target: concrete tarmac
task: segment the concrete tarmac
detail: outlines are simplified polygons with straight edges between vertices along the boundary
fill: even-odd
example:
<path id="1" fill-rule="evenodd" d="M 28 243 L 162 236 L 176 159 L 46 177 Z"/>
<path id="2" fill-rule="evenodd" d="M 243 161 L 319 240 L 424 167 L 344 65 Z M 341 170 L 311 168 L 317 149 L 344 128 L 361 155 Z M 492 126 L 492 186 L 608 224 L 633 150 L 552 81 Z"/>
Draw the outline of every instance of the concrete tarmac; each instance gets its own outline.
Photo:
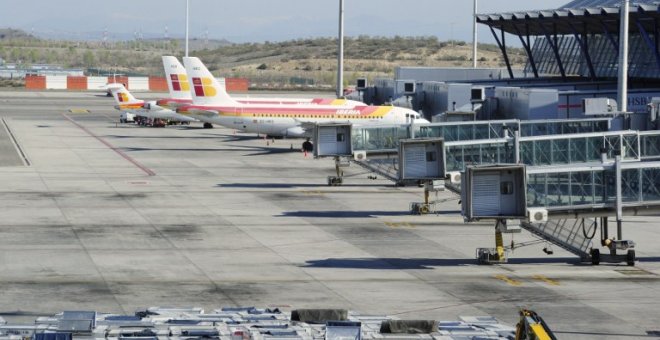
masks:
<path id="1" fill-rule="evenodd" d="M 344 170 L 348 176 L 343 187 L 326 187 L 326 177 L 334 174 L 333 160 L 315 160 L 299 152 L 302 140 L 266 140 L 224 128 L 204 129 L 194 123 L 187 127 L 146 128 L 119 123 L 112 99 L 95 93 L 0 91 L 0 113 L 30 165 L 26 165 L 11 139 L 0 130 L 0 302 L 0 315 L 9 320 L 24 321 L 66 310 L 91 310 L 132 314 L 137 308 L 151 306 L 210 307 L 251 305 L 302 308 L 337 308 L 409 318 L 452 320 L 461 315 L 489 315 L 514 326 L 520 307 L 530 308 L 543 317 L 560 339 L 624 339 L 647 338 L 660 328 L 660 243 L 660 217 L 626 217 L 624 235 L 637 242 L 637 266 L 605 264 L 597 267 L 580 263 L 576 257 L 555 247 L 553 256 L 543 254 L 544 243 L 515 250 L 507 265 L 476 266 L 475 248 L 494 245 L 493 223 L 463 224 L 457 198 L 448 192 L 438 193 L 438 199 L 448 199 L 436 215 L 409 216 L 409 203 L 424 200 L 421 187 L 395 187 L 384 179 L 370 180 L 363 169 L 353 166 Z M 528 232 L 514 235 L 516 243 L 535 240 Z"/>

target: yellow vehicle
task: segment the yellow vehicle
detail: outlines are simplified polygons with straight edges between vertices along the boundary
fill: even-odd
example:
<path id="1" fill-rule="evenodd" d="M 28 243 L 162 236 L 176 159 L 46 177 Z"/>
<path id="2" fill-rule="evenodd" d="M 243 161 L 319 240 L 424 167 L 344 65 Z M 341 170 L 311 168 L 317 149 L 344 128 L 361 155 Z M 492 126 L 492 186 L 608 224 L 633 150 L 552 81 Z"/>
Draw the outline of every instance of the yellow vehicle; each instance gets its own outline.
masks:
<path id="1" fill-rule="evenodd" d="M 555 340 L 557 339 L 542 318 L 533 311 L 524 309 L 520 310 L 520 320 L 516 327 L 516 333 L 515 340 Z"/>

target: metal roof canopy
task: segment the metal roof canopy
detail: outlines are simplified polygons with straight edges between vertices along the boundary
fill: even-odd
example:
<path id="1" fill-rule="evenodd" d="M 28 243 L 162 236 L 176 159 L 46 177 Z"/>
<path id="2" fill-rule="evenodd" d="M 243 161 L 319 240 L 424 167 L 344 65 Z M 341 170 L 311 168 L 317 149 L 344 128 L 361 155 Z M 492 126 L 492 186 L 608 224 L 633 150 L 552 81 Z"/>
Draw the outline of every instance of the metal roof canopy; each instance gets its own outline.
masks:
<path id="1" fill-rule="evenodd" d="M 544 36 L 553 53 L 562 78 L 567 79 L 567 73 L 561 58 L 561 47 L 558 40 L 559 36 L 570 35 L 574 36 L 578 43 L 582 55 L 587 65 L 590 79 L 595 80 L 597 76 L 592 59 L 589 52 L 589 37 L 598 34 L 606 36 L 614 49 L 618 54 L 618 35 L 620 28 L 620 7 L 616 6 L 617 0 L 576 0 L 559 9 L 477 15 L 477 22 L 488 25 L 502 53 L 510 78 L 514 77 L 507 51 L 506 32 L 519 38 L 526 53 L 535 78 L 539 78 L 539 71 L 532 52 L 531 36 Z M 659 29 L 660 9 L 660 2 L 656 1 L 650 2 L 639 1 L 629 7 L 630 23 L 629 34 L 640 34 L 655 57 L 658 67 L 660 67 L 660 54 L 657 39 Z M 496 29 L 501 32 L 496 34 Z M 656 38 L 651 38 L 652 33 Z"/>
<path id="2" fill-rule="evenodd" d="M 493 14 L 477 15 L 477 22 L 516 35 L 543 36 L 549 31 L 555 34 L 565 35 L 574 34 L 588 34 L 617 33 L 619 28 L 620 7 L 605 7 L 565 8 L 554 10 L 546 10 Z M 630 8 L 631 23 L 630 28 L 631 33 L 641 33 L 636 22 L 640 21 L 643 25 L 648 21 L 649 31 L 653 31 L 654 20 L 660 19 L 660 3 L 652 4 L 632 4 Z"/>

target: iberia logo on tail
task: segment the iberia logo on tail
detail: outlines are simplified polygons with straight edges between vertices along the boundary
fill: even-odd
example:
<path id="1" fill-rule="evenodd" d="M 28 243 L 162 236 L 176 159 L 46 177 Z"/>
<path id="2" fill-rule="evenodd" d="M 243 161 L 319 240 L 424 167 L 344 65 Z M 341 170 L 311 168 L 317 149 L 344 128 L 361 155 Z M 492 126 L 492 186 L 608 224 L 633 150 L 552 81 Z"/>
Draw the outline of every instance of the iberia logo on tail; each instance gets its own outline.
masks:
<path id="1" fill-rule="evenodd" d="M 188 79 L 186 74 L 171 74 L 170 77 L 171 77 L 172 85 L 174 91 L 189 91 L 190 87 Z"/>
<path id="2" fill-rule="evenodd" d="M 217 92 L 216 88 L 212 84 L 212 78 L 202 77 L 204 78 L 192 77 L 196 97 L 212 97 L 216 96 Z"/>
<path id="3" fill-rule="evenodd" d="M 118 101 L 121 103 L 127 102 L 129 101 L 128 97 L 126 93 L 119 93 L 117 94 L 118 98 Z"/>

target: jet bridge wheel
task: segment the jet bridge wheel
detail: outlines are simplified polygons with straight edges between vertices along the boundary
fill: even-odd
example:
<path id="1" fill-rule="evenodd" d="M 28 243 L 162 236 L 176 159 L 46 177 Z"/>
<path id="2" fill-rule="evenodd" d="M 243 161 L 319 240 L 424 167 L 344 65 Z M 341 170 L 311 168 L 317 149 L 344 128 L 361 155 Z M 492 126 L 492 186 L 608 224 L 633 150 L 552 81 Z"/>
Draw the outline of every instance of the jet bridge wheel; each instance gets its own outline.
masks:
<path id="1" fill-rule="evenodd" d="M 590 252 L 592 265 L 599 265 L 600 263 L 600 253 L 599 249 L 592 249 L 591 252 Z"/>
<path id="2" fill-rule="evenodd" d="M 212 129 L 213 127 L 214 126 L 210 123 L 204 123 L 203 126 L 204 129 Z"/>
<path id="3" fill-rule="evenodd" d="M 626 261 L 628 266 L 635 266 L 635 262 L 636 258 L 635 250 L 629 249 L 626 256 Z"/>

